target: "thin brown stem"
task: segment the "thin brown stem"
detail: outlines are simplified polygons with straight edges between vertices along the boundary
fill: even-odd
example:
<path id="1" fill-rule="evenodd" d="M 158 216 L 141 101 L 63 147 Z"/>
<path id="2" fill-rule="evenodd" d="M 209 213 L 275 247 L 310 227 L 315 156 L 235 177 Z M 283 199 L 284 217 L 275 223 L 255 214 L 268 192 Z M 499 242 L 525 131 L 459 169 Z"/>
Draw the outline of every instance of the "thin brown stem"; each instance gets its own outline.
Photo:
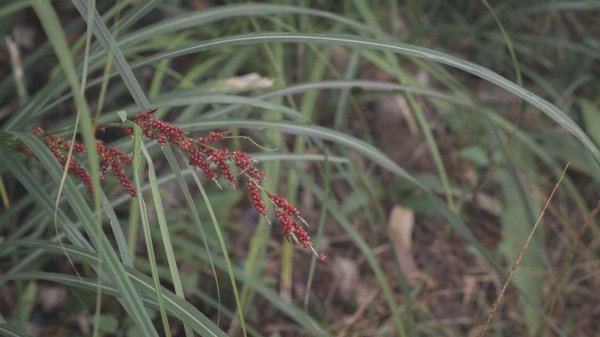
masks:
<path id="1" fill-rule="evenodd" d="M 570 162 L 567 162 L 560 177 L 547 200 L 537 220 L 533 226 L 516 260 L 512 266 L 511 270 L 496 300 L 492 306 L 490 312 L 477 337 L 483 337 L 493 318 L 499 305 L 502 300 L 509 285 L 520 263 L 528 248 L 530 242 L 550 203 L 561 182 L 564 177 Z"/>

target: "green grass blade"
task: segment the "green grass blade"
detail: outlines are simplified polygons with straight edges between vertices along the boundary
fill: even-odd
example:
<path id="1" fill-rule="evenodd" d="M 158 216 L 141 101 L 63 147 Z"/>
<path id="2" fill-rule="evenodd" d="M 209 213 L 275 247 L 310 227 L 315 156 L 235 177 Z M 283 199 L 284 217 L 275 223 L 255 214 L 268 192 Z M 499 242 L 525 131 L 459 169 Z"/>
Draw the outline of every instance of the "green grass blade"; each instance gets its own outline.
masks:
<path id="1" fill-rule="evenodd" d="M 359 31 L 370 32 L 374 34 L 381 34 L 379 31 L 360 22 L 330 12 L 314 9 L 285 5 L 263 4 L 233 4 L 185 14 L 170 18 L 123 37 L 118 43 L 121 47 L 142 42 L 153 37 L 166 34 L 185 29 L 204 25 L 210 23 L 234 17 L 238 17 L 269 16 L 279 14 L 286 14 L 307 15 L 320 17 L 344 24 Z"/>
<path id="2" fill-rule="evenodd" d="M 156 175 L 152 159 L 145 147 L 142 150 L 148 165 L 148 178 L 151 189 L 153 202 L 159 225 L 159 229 L 161 234 L 161 238 L 166 253 L 168 266 L 171 274 L 171 280 L 174 286 L 176 294 L 181 298 L 184 299 L 184 295 L 173 249 L 171 244 L 170 235 L 164 211 L 161 200 L 161 196 L 156 179 Z M 162 323 L 168 328 L 168 323 L 166 320 Z M 170 328 L 166 335 L 170 337 Z M 153 273 L 153 277 L 159 277 Z M 154 285 L 158 288 L 159 283 Z M 155 264 L 152 268 L 156 268 Z"/>
<path id="3" fill-rule="evenodd" d="M 193 199 L 183 176 L 181 167 L 178 164 L 170 145 L 168 145 L 164 150 L 165 155 L 177 180 L 179 186 L 185 198 L 203 243 L 212 271 L 214 275 L 218 307 L 218 311 L 220 312 L 220 307 L 221 299 L 219 282 L 212 255 L 209 245 L 207 241 L 207 236 L 199 216 L 198 210 L 194 203 Z"/>
<path id="4" fill-rule="evenodd" d="M 197 332 L 202 336 L 225 337 L 228 336 L 219 329 L 207 318 L 200 312 L 187 302 L 183 301 L 174 294 L 163 288 L 162 295 L 166 307 L 173 316 L 187 323 Z M 34 279 L 54 282 L 82 289 L 95 290 L 97 286 L 96 281 L 67 275 L 44 272 L 22 272 L 11 277 L 11 280 L 30 280 Z M 128 277 L 132 279 L 137 287 L 146 295 L 141 297 L 145 305 L 158 310 L 158 304 L 152 296 L 147 296 L 156 294 L 156 291 L 152 285 L 152 280 L 146 276 L 134 270 L 128 270 Z M 104 284 L 101 286 L 103 293 L 114 296 L 119 296 L 119 291 L 111 285 Z"/>
<path id="5" fill-rule="evenodd" d="M 78 82 L 74 65 L 70 54 L 65 35 L 55 11 L 48 1 L 42 0 L 37 0 L 32 2 L 34 8 L 41 22 L 64 72 L 74 97 L 76 107 L 81 118 L 81 129 L 91 173 L 92 182 L 95 190 L 100 190 L 99 172 L 100 172 L 98 159 L 95 147 L 95 140 L 89 108 L 83 92 Z M 94 198 L 96 210 L 100 208 L 100 201 L 98 195 Z"/>
<path id="6" fill-rule="evenodd" d="M 276 122 L 244 120 L 229 120 L 227 121 L 207 121 L 200 123 L 192 123 L 184 125 L 184 129 L 193 130 L 235 127 L 239 128 L 260 129 L 271 127 L 277 128 L 283 132 L 311 137 L 323 140 L 329 140 L 357 151 L 382 167 L 410 182 L 425 192 L 428 199 L 434 209 L 451 224 L 458 233 L 462 235 L 497 272 L 504 276 L 505 272 L 496 262 L 491 255 L 479 242 L 465 223 L 425 186 L 418 180 L 392 161 L 380 151 L 372 146 L 350 136 L 329 129 L 316 126 L 308 126 Z M 537 314 L 541 316 L 553 330 L 557 331 L 561 335 L 565 335 L 557 326 L 543 311 L 536 307 Z M 520 291 L 521 296 L 531 304 L 532 303 L 525 292 Z"/>
<path id="7" fill-rule="evenodd" d="M 95 24 L 100 32 L 96 35 L 103 45 L 114 53 L 115 61 L 118 69 L 127 87 L 137 103 L 137 104 L 149 109 L 150 105 L 146 97 L 134 76 L 130 68 L 107 28 L 97 14 Z M 76 3 L 81 13 L 85 8 L 85 3 Z M 244 335 L 246 334 L 245 329 L 245 324 L 242 316 L 241 318 Z M 234 282 L 233 277 L 232 278 L 232 282 Z M 235 284 L 234 285 L 234 289 L 236 289 Z M 239 298 L 238 300 L 238 306 L 239 304 Z M 242 313 L 240 310 L 240 316 Z"/>
<path id="8" fill-rule="evenodd" d="M 30 337 L 32 336 L 15 330 L 8 325 L 3 323 L 0 323 L 0 335 L 7 337 Z"/>
<path id="9" fill-rule="evenodd" d="M 336 109 L 334 117 L 333 128 L 338 131 L 341 130 L 342 124 L 345 119 L 350 91 L 349 89 L 344 89 L 340 94 L 336 105 Z M 351 82 L 356 76 L 359 69 L 360 52 L 358 50 L 354 50 L 347 65 L 346 70 L 344 77 L 345 82 Z"/>
<path id="10" fill-rule="evenodd" d="M 96 151 L 94 129 L 91 119 L 91 114 L 83 91 L 87 75 L 87 64 L 91 34 L 90 26 L 88 24 L 84 64 L 81 85 L 78 84 L 74 65 L 70 54 L 65 35 L 54 9 L 48 1 L 38 0 L 32 2 L 33 7 L 42 24 L 71 88 L 77 109 L 77 117 L 74 127 L 77 128 L 81 117 L 81 131 L 88 161 L 90 168 L 90 175 L 93 188 L 95 192 L 94 197 L 94 207 L 96 211 L 95 224 L 96 232 L 93 236 L 96 246 L 99 246 L 100 254 L 102 254 L 102 248 L 101 237 L 102 233 L 101 216 L 99 211 L 101 207 L 100 198 L 99 160 Z M 98 319 L 100 311 L 101 296 L 100 287 L 101 278 L 98 278 L 98 288 L 96 300 L 96 311 L 94 329 L 94 336 L 97 336 Z M 55 222 L 60 196 L 68 170 L 65 166 L 61 180 L 55 208 Z M 72 146 L 67 157 L 67 162 L 71 162 Z M 76 136 L 74 131 L 72 142 Z M 88 15 L 93 14 L 90 9 Z"/>
<path id="11" fill-rule="evenodd" d="M 242 96 L 215 94 L 206 95 L 206 89 L 195 90 L 175 91 L 163 94 L 152 100 L 153 106 L 165 108 L 183 106 L 193 104 L 230 104 L 230 106 L 206 112 L 198 118 L 204 119 L 212 119 L 223 116 L 236 111 L 245 106 L 249 106 L 280 111 L 291 119 L 307 120 L 298 111 L 277 103 L 267 102 L 268 99 L 302 93 L 309 91 L 347 89 L 356 88 L 374 92 L 406 92 L 421 95 L 427 98 L 444 100 L 459 105 L 469 106 L 463 99 L 432 89 L 421 88 L 393 83 L 367 80 L 353 80 L 351 81 L 323 81 L 293 85 L 251 98 Z M 106 114 L 99 119 L 98 123 L 107 123 L 115 120 L 114 114 Z"/>
<path id="12" fill-rule="evenodd" d="M 134 320 L 140 330 L 150 336 L 157 336 L 156 331 L 139 297 L 139 295 L 131 282 L 127 277 L 124 269 L 106 236 L 102 232 L 99 238 L 95 238 L 94 244 L 100 245 L 97 248 L 103 262 L 102 267 L 106 267 L 109 277 L 116 282 L 123 297 L 123 304 Z M 66 183 L 65 195 L 67 200 L 89 236 L 93 237 L 97 235 L 93 213 L 85 201 L 85 199 L 77 189 L 72 180 L 68 176 Z M 62 171 L 57 161 L 44 144 L 34 136 L 27 134 L 16 133 L 20 140 L 33 152 L 43 165 L 54 181 L 58 183 L 60 180 Z M 13 155 L 7 154 L 7 158 L 13 157 Z"/>
<path id="13" fill-rule="evenodd" d="M 386 42 L 354 36 L 332 35 L 304 34 L 261 33 L 252 35 L 239 35 L 211 40 L 194 46 L 161 53 L 135 64 L 137 65 L 153 63 L 165 58 L 171 58 L 215 48 L 262 43 L 319 43 L 343 45 L 352 48 L 361 48 L 392 52 L 398 54 L 419 58 L 447 65 L 459 69 L 483 79 L 519 97 L 539 109 L 578 139 L 591 153 L 596 161 L 600 163 L 600 151 L 584 132 L 570 117 L 555 106 L 541 97 L 494 72 L 484 67 L 448 54 L 422 47 L 402 43 Z"/>
<path id="14" fill-rule="evenodd" d="M 5 166 L 30 193 L 36 203 L 50 216 L 54 216 L 54 205 L 46 190 L 38 183 L 36 178 L 28 171 L 26 167 L 18 158 L 18 157 L 2 148 L 0 148 L 0 153 L 6 161 Z M 93 251 L 92 245 L 87 240 L 77 229 L 75 225 L 60 208 L 57 213 L 60 228 L 67 236 L 72 243 L 79 247 L 85 248 Z"/>
<path id="15" fill-rule="evenodd" d="M 126 60 L 125 59 L 121 50 L 118 46 L 99 14 L 95 10 L 94 21 L 94 35 L 106 50 L 110 50 L 113 54 L 116 67 L 120 74 L 125 84 L 135 100 L 137 105 L 146 108 L 150 107 L 149 103 L 141 87 L 137 81 Z M 78 9 L 82 16 L 87 12 L 87 3 L 82 0 L 71 0 L 77 9 Z"/>
<path id="16" fill-rule="evenodd" d="M 162 294 L 163 300 L 167 309 L 171 315 L 190 325 L 197 332 L 204 336 L 225 336 L 225 334 L 213 324 L 210 320 L 188 303 L 180 299 L 174 294 L 163 288 Z M 75 247 L 68 244 L 62 245 L 39 240 L 21 240 L 8 243 L 7 246 L 11 246 L 40 249 L 46 252 L 61 255 L 66 251 L 72 256 L 74 260 L 88 264 L 92 266 L 99 265 L 101 262 L 95 254 L 85 249 Z M 67 275 L 47 273 L 32 273 L 23 272 L 10 275 L 7 279 L 11 280 L 24 279 L 22 280 L 37 279 L 43 279 L 91 290 L 96 290 L 97 285 L 96 281 L 79 278 Z M 152 284 L 152 280 L 132 268 L 127 267 L 127 273 L 141 291 L 145 294 L 142 298 L 145 304 L 153 308 L 159 308 L 158 302 L 153 298 L 156 293 Z M 109 282 L 105 282 L 102 286 L 103 293 L 114 296 L 119 296 L 119 291 Z"/>
<path id="17" fill-rule="evenodd" d="M 215 266 L 222 271 L 228 272 L 230 267 L 236 279 L 252 288 L 255 292 L 259 294 L 277 309 L 296 322 L 311 336 L 326 337 L 331 336 L 319 324 L 306 313 L 297 307 L 289 304 L 289 302 L 282 299 L 278 293 L 267 287 L 263 281 L 258 277 L 254 277 L 245 272 L 243 269 L 234 265 L 230 266 L 226 263 L 225 259 L 220 257 L 215 257 Z M 173 240 L 174 244 L 194 253 L 199 258 L 208 259 L 201 250 L 195 249 L 193 244 L 188 242 L 182 238 L 177 237 Z"/>
<path id="18" fill-rule="evenodd" d="M 386 275 L 369 246 L 358 231 L 354 228 L 352 224 L 327 197 L 323 189 L 321 188 L 303 172 L 298 173 L 306 187 L 320 200 L 322 204 L 333 217 L 336 221 L 352 239 L 363 255 L 368 262 L 382 290 L 397 329 L 395 333 L 405 336 L 406 332 L 404 326 L 404 321 L 399 310 L 399 306 L 396 302 L 394 294 L 387 280 Z"/>
<path id="19" fill-rule="evenodd" d="M 484 5 L 488 10 L 490 14 L 493 18 L 501 32 L 502 37 L 505 43 L 510 55 L 511 60 L 513 64 L 515 72 L 515 80 L 518 85 L 522 85 L 522 75 L 520 70 L 520 66 L 518 61 L 516 55 L 512 41 L 507 32 L 504 26 L 498 17 L 495 10 L 492 7 L 487 0 L 481 0 Z"/>
<path id="20" fill-rule="evenodd" d="M 502 188 L 504 204 L 501 220 L 502 221 L 503 251 L 509 261 L 515 261 L 530 231 L 532 224 L 529 220 L 532 210 L 527 208 L 524 198 L 518 190 L 522 188 L 509 172 L 510 168 L 505 168 L 498 171 L 498 181 Z M 523 299 L 519 301 L 530 335 L 535 335 L 540 325 L 540 321 L 535 309 L 543 304 L 543 290 L 539 285 L 544 283 L 546 268 L 544 261 L 545 253 L 541 232 L 537 232 L 529 244 L 527 253 L 522 259 L 519 267 L 514 276 L 513 283 L 527 294 L 528 300 Z M 532 307 L 529 301 L 534 302 Z"/>
<path id="21" fill-rule="evenodd" d="M 228 275 L 229 275 L 234 297 L 238 311 L 239 320 L 242 330 L 243 335 L 246 336 L 246 327 L 243 310 L 238 292 L 237 286 L 233 272 L 233 268 L 229 258 L 229 254 L 222 235 L 221 230 L 215 215 L 208 196 L 197 174 L 193 171 L 192 175 L 207 207 L 211 221 L 218 239 L 225 261 Z"/>
<path id="22" fill-rule="evenodd" d="M 133 169 L 134 184 L 137 192 L 138 207 L 140 212 L 140 218 L 142 225 L 148 258 L 151 268 L 152 278 L 156 292 L 155 295 L 158 302 L 161 319 L 166 336 L 170 336 L 170 331 L 163 300 L 161 292 L 160 281 L 157 270 L 156 259 L 153 246 L 153 243 L 146 205 L 144 201 L 141 189 L 141 179 L 140 175 L 144 170 L 144 163 L 141 154 L 143 150 L 146 156 L 144 145 L 141 136 L 141 128 L 136 125 L 133 127 L 134 131 L 133 143 L 134 141 L 133 161 L 132 165 Z M 151 165 L 151 160 L 149 160 L 147 164 Z"/>
<path id="23" fill-rule="evenodd" d="M 104 193 L 102 193 L 101 198 L 102 206 L 106 215 L 108 216 L 110 225 L 115 239 L 121 260 L 123 264 L 128 266 L 132 266 L 133 264 L 129 255 L 129 248 L 126 240 L 119 220 L 114 210 L 111 205 L 110 201 Z"/>
<path id="24" fill-rule="evenodd" d="M 255 107 L 267 110 L 271 110 L 280 112 L 292 119 L 305 122 L 309 120 L 296 110 L 277 103 L 269 102 L 256 98 L 230 95 L 212 94 L 203 96 L 191 95 L 182 96 L 176 95 L 166 98 L 158 97 L 152 101 L 152 106 L 157 107 L 170 107 L 185 106 L 195 104 L 234 104 L 242 106 L 248 106 Z"/>
<path id="25" fill-rule="evenodd" d="M 66 88 L 67 84 L 64 73 L 60 72 L 55 77 L 51 78 L 49 82 L 31 98 L 27 105 L 11 116 L 9 120 L 1 126 L 3 130 L 20 130 L 28 127 L 31 122 L 38 118 L 50 107 L 54 106 L 56 96 Z M 119 21 L 119 28 L 115 31 L 115 35 L 120 31 L 128 29 L 138 21 L 158 4 L 160 0 L 148 0 L 137 6 Z M 39 60 L 45 57 L 51 44 L 45 44 L 33 53 L 31 57 L 26 59 L 24 66 L 28 68 L 33 68 L 37 64 L 44 64 Z M 101 65 L 102 58 L 106 53 L 91 52 L 90 61 L 90 69 L 94 70 Z M 105 78 L 101 78 L 90 81 L 90 85 L 101 83 Z M 11 83 L 4 81 L 2 88 L 9 88 Z M 76 25 L 70 24 L 68 31 L 71 33 Z M 82 16 L 86 18 L 87 9 L 82 11 Z M 97 51 L 99 48 L 91 48 Z M 73 95 L 67 95 L 68 98 Z M 73 23 L 78 24 L 78 22 Z"/>
<path id="26" fill-rule="evenodd" d="M 11 247 L 40 249 L 46 252 L 59 255 L 67 253 L 75 259 L 73 260 L 91 265 L 99 265 L 101 262 L 97 255 L 92 251 L 69 244 L 62 245 L 44 240 L 31 240 L 28 239 L 24 240 L 15 240 L 3 243 L 3 248 Z"/>
<path id="27" fill-rule="evenodd" d="M 356 150 L 382 167 L 403 178 L 425 191 L 429 191 L 424 185 L 390 159 L 378 149 L 357 139 L 342 133 L 334 131 L 330 129 L 317 126 L 307 126 L 280 122 L 245 120 L 229 120 L 225 121 L 204 121 L 200 123 L 189 123 L 181 126 L 187 130 L 204 130 L 209 129 L 234 127 L 238 128 L 261 129 L 273 127 L 287 133 L 301 135 L 318 139 L 332 141 L 340 145 Z M 438 199 L 432 194 L 430 194 L 432 202 L 438 210 L 456 229 L 462 235 L 481 252 L 488 262 L 500 269 L 491 256 L 478 242 L 468 228 L 458 216 L 448 209 L 446 205 Z"/>
<path id="28" fill-rule="evenodd" d="M 0 18 L 1 18 L 14 15 L 15 13 L 20 11 L 30 6 L 30 2 L 28 1 L 15 1 L 11 3 L 4 6 L 0 8 Z"/>

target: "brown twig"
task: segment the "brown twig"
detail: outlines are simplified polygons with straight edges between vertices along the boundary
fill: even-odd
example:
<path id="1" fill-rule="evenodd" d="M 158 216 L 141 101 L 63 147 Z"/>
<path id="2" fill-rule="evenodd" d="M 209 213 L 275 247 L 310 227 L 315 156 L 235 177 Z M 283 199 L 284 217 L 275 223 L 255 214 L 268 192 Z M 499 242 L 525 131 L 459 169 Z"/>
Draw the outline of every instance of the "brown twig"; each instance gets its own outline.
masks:
<path id="1" fill-rule="evenodd" d="M 537 220 L 533 226 L 526 240 L 524 245 L 520 251 L 518 256 L 512 267 L 507 279 L 504 284 L 496 300 L 493 305 L 489 314 L 477 337 L 483 337 L 490 324 L 492 319 L 496 312 L 499 305 L 503 298 L 508 286 L 513 278 L 514 274 L 527 250 L 530 242 L 550 203 L 562 180 L 563 179 L 569 165 L 568 161 L 559 179 L 554 187 L 543 208 Z"/>

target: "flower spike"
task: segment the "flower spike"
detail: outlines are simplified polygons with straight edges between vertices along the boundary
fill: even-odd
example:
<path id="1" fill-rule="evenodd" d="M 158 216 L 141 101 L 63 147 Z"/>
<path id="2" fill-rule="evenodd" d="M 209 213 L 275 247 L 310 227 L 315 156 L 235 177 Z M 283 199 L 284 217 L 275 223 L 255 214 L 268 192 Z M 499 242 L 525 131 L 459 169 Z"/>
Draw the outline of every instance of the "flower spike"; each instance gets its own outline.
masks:
<path id="1" fill-rule="evenodd" d="M 325 255 L 318 253 L 314 247 L 311 238 L 304 228 L 309 225 L 300 215 L 300 211 L 284 198 L 272 192 L 266 191 L 263 184 L 268 182 L 263 171 L 259 168 L 256 161 L 248 154 L 240 150 L 218 149 L 213 146 L 229 135 L 229 131 L 210 131 L 206 137 L 193 138 L 189 133 L 178 127 L 155 118 L 154 113 L 157 109 L 148 109 L 137 114 L 131 120 L 141 128 L 143 134 L 147 137 L 155 140 L 162 145 L 169 143 L 181 149 L 192 167 L 201 171 L 208 178 L 218 183 L 217 179 L 221 177 L 226 180 L 230 186 L 234 189 L 239 177 L 244 177 L 247 193 L 254 208 L 271 223 L 267 217 L 269 210 L 264 200 L 268 200 L 274 209 L 274 214 L 283 236 L 292 240 L 315 255 L 321 261 L 325 259 Z M 107 146 L 102 141 L 97 140 L 95 146 L 100 158 L 101 169 L 100 176 L 101 180 L 105 180 L 110 168 L 126 191 L 133 197 L 137 196 L 137 192 L 123 167 L 132 165 L 132 158 L 121 150 Z M 72 147 L 74 153 L 82 153 L 86 151 L 85 145 L 78 143 L 73 143 L 61 136 L 45 135 L 41 128 L 37 128 L 32 133 L 41 136 L 53 154 L 64 167 L 67 163 L 66 153 Z M 90 193 L 94 193 L 90 176 L 87 170 L 73 157 L 68 164 L 68 173 L 82 181 Z M 129 135 L 133 134 L 133 128 L 124 128 L 123 132 Z M 21 149 L 25 154 L 31 153 L 26 149 Z"/>
<path id="2" fill-rule="evenodd" d="M 265 179 L 265 172 L 256 166 L 256 161 L 248 154 L 239 150 L 233 151 L 213 148 L 214 144 L 224 139 L 230 133 L 226 131 L 212 131 L 205 137 L 194 138 L 182 129 L 166 122 L 157 120 L 153 115 L 155 109 L 142 111 L 131 120 L 140 127 L 144 135 L 157 141 L 161 144 L 170 143 L 180 148 L 187 157 L 189 163 L 192 167 L 200 170 L 208 178 L 217 182 L 217 178 L 222 177 L 227 180 L 230 186 L 235 187 L 237 180 L 231 166 L 235 166 L 239 171 L 239 175 L 244 177 L 246 182 L 246 189 L 251 202 L 258 213 L 266 217 L 269 209 L 263 200 L 263 193 L 275 208 L 275 215 L 281 228 L 282 235 L 293 239 L 297 244 L 310 251 L 322 261 L 326 257 L 316 251 L 310 237 L 302 225 L 309 226 L 300 215 L 299 210 L 285 199 L 274 193 L 266 191 L 261 185 Z"/>

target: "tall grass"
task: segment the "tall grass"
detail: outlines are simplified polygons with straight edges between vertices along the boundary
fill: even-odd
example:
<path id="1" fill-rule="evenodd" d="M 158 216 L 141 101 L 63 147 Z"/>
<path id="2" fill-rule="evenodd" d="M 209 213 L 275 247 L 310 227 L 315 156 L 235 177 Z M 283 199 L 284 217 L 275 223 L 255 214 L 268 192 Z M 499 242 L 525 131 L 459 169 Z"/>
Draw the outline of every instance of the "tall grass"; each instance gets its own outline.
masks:
<path id="1" fill-rule="evenodd" d="M 591 296 L 597 276 L 582 267 L 597 260 L 596 198 L 599 183 L 598 72 L 597 6 L 587 2 L 523 4 L 516 1 L 497 6 L 486 2 L 458 5 L 436 1 L 312 3 L 225 4 L 201 9 L 201 3 L 73 1 L 15 1 L 0 7 L 1 31 L 18 43 L 8 43 L 0 94 L 0 196 L 4 205 L 0 218 L 0 295 L 0 335 L 28 336 L 35 325 L 43 328 L 41 335 L 196 336 L 470 335 L 483 322 L 507 276 L 564 165 L 572 163 L 545 220 L 536 231 L 510 285 L 504 308 L 494 314 L 489 335 L 569 335 L 579 331 L 592 334 L 600 329 L 582 297 Z M 253 151 L 264 169 L 270 189 L 288 197 L 306 215 L 316 248 L 329 256 L 324 264 L 274 233 L 274 223 L 253 213 L 242 191 L 218 186 L 185 163 L 182 152 L 147 139 L 136 126 L 133 138 L 118 131 L 137 111 L 157 107 L 156 115 L 196 135 L 225 128 L 235 135 L 226 145 Z M 88 148 L 84 162 L 92 176 L 93 196 L 61 167 L 46 145 L 30 132 L 38 125 L 53 133 L 80 139 Z M 138 197 L 131 198 L 114 179 L 101 182 L 95 137 L 133 155 L 132 176 Z M 388 212 L 396 203 L 414 211 L 417 219 L 411 255 L 421 271 L 415 281 L 386 225 Z M 43 311 L 46 288 L 66 290 L 70 298 L 58 304 L 56 315 Z M 340 280 L 353 276 L 347 265 L 359 272 L 350 295 L 344 295 Z M 400 122 L 380 107 L 392 100 L 404 114 Z M 21 39 L 28 28 L 41 35 L 30 51 Z M 15 151 L 17 145 L 25 145 L 36 159 Z M 398 128 L 393 137 L 381 135 L 384 128 Z M 36 314 L 55 320 L 38 325 Z M 69 322 L 83 316 L 83 329 Z"/>

